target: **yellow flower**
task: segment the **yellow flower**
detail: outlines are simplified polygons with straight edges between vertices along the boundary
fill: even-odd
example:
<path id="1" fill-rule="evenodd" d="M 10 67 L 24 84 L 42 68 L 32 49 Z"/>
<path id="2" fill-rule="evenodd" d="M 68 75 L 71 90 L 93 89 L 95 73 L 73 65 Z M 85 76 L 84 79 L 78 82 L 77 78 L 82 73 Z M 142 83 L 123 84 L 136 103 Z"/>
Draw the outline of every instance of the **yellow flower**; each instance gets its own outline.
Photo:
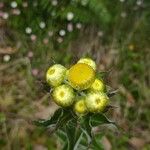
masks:
<path id="1" fill-rule="evenodd" d="M 96 70 L 96 64 L 92 59 L 88 58 L 82 58 L 76 63 L 84 63 L 90 66 L 95 70 Z"/>
<path id="2" fill-rule="evenodd" d="M 74 106 L 74 110 L 77 115 L 80 116 L 87 114 L 88 111 L 86 106 L 85 103 L 85 99 L 84 98 L 80 98 L 75 104 Z"/>
<path id="3" fill-rule="evenodd" d="M 94 83 L 91 85 L 90 90 L 94 91 L 98 91 L 105 92 L 106 88 L 106 87 L 102 80 L 96 79 L 95 79 Z"/>
<path id="4" fill-rule="evenodd" d="M 104 108 L 105 109 L 109 102 L 109 99 L 105 93 L 95 92 L 90 92 L 89 94 L 88 92 L 85 102 L 87 107 L 89 111 L 94 113 L 99 112 L 103 112 Z"/>
<path id="5" fill-rule="evenodd" d="M 94 81 L 95 79 L 95 71 L 88 65 L 83 63 L 80 63 L 76 64 L 69 69 L 68 78 L 68 82 L 69 80 L 70 84 L 74 89 L 79 90 L 83 90 L 89 88 Z"/>
<path id="6" fill-rule="evenodd" d="M 60 85 L 63 81 L 65 77 L 66 71 L 67 69 L 63 66 L 59 64 L 54 64 L 56 65 L 51 66 L 48 70 L 46 74 L 46 80 L 48 84 L 55 87 L 56 86 Z"/>
<path id="7" fill-rule="evenodd" d="M 53 92 L 52 95 L 55 102 L 57 104 L 60 106 L 65 107 L 71 106 L 73 104 L 75 95 L 74 96 L 74 92 L 73 90 L 70 86 L 63 84 L 63 85 L 56 87 Z"/>

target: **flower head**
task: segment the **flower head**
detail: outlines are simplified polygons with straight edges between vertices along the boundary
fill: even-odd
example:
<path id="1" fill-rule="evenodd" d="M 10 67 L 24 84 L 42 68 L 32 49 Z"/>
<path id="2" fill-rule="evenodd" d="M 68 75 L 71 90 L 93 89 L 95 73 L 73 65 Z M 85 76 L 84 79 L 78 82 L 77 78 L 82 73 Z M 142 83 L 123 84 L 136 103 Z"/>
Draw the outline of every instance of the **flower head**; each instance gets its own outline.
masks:
<path id="1" fill-rule="evenodd" d="M 65 107 L 71 106 L 73 104 L 75 95 L 73 90 L 70 86 L 63 84 L 63 85 L 56 87 L 53 92 L 52 95 L 55 102 L 57 104 L 60 106 Z"/>
<path id="2" fill-rule="evenodd" d="M 95 70 L 96 70 L 96 64 L 92 59 L 88 58 L 82 58 L 77 62 L 80 63 L 84 63 L 90 66 Z"/>
<path id="3" fill-rule="evenodd" d="M 46 74 L 46 81 L 47 81 L 49 85 L 54 86 L 59 86 L 63 81 L 65 77 L 66 73 L 66 71 L 67 69 L 63 66 L 59 64 L 54 64 L 56 65 L 51 66 L 48 70 Z"/>
<path id="4" fill-rule="evenodd" d="M 85 99 L 84 98 L 80 98 L 75 104 L 74 106 L 74 110 L 77 115 L 81 116 L 87 114 L 88 110 L 85 103 Z"/>
<path id="5" fill-rule="evenodd" d="M 95 79 L 95 70 L 94 72 L 93 68 L 86 64 L 82 63 L 77 63 L 79 64 L 76 64 L 69 69 L 68 78 L 68 80 L 70 84 L 74 89 L 79 90 L 83 90 L 89 88 L 94 81 Z"/>
<path id="6" fill-rule="evenodd" d="M 94 113 L 99 112 L 103 112 L 107 105 L 108 105 L 109 101 L 109 99 L 106 94 L 98 92 L 92 92 L 88 93 L 88 94 L 85 101 L 87 107 L 89 111 Z"/>
<path id="7" fill-rule="evenodd" d="M 96 91 L 105 92 L 106 88 L 105 85 L 102 80 L 99 79 L 95 79 L 94 83 L 92 84 L 90 88 L 92 91 Z"/>

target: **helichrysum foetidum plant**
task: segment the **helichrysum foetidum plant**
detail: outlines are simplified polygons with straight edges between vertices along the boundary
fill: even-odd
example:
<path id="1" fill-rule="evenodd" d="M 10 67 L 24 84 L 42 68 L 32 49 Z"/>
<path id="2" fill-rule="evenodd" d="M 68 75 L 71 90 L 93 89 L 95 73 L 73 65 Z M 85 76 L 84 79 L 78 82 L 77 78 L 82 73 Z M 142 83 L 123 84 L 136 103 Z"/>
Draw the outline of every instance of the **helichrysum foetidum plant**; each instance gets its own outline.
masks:
<path id="1" fill-rule="evenodd" d="M 104 114 L 110 107 L 110 101 L 109 97 L 115 93 L 107 91 L 106 86 L 104 82 L 99 73 L 96 69 L 96 63 L 92 59 L 88 58 L 81 58 L 77 63 L 68 68 L 65 67 L 60 64 L 56 64 L 49 67 L 46 73 L 46 80 L 51 89 L 50 95 L 52 100 L 60 107 L 49 120 L 39 120 L 34 122 L 37 124 L 49 128 L 53 126 L 53 130 L 61 137 L 64 143 L 64 149 L 69 150 L 80 149 L 83 145 L 87 147 L 100 148 L 102 144 L 98 144 L 92 132 L 92 127 L 95 127 L 104 123 L 115 123 L 108 119 Z M 86 144 L 85 137 L 88 139 Z"/>

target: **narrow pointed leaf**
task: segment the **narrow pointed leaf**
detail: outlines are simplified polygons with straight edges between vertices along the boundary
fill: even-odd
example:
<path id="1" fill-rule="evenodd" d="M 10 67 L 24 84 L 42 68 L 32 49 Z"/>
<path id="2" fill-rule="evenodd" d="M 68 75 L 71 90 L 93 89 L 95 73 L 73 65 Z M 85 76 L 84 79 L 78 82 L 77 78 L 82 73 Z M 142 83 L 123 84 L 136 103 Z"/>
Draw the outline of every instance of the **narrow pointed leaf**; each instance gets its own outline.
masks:
<path id="1" fill-rule="evenodd" d="M 42 119 L 33 121 L 34 124 L 38 126 L 41 126 L 46 127 L 51 125 L 55 125 L 58 121 L 62 115 L 63 114 L 63 110 L 64 109 L 60 108 L 59 109 L 55 111 L 55 112 L 51 118 L 46 120 L 47 119 Z"/>
<path id="2" fill-rule="evenodd" d="M 104 124 L 114 123 L 114 122 L 110 120 L 103 114 L 93 114 L 95 115 L 91 116 L 91 118 L 90 122 L 92 127 L 95 127 L 99 125 Z"/>
<path id="3" fill-rule="evenodd" d="M 107 93 L 107 96 L 110 97 L 114 96 L 118 91 L 119 90 L 113 90 L 115 91 L 111 91 Z"/>

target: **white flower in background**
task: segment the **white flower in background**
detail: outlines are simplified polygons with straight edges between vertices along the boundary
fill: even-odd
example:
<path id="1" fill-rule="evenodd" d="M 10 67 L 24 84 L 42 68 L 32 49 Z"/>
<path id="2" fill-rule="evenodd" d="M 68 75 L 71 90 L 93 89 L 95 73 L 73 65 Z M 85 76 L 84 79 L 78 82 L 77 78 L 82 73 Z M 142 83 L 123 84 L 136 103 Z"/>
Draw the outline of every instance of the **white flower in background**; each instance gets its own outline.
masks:
<path id="1" fill-rule="evenodd" d="M 30 27 L 27 27 L 25 30 L 25 31 L 27 34 L 31 34 L 32 30 Z"/>
<path id="2" fill-rule="evenodd" d="M 100 31 L 96 34 L 100 37 L 102 37 L 104 35 L 103 31 Z"/>
<path id="3" fill-rule="evenodd" d="M 127 16 L 126 12 L 122 12 L 121 15 L 122 18 L 125 18 Z"/>
<path id="4" fill-rule="evenodd" d="M 141 4 L 142 6 L 142 0 L 137 0 L 136 4 L 140 6 Z"/>
<path id="5" fill-rule="evenodd" d="M 36 2 L 34 2 L 33 5 L 35 7 L 39 4 Z"/>
<path id="6" fill-rule="evenodd" d="M 44 38 L 43 41 L 43 42 L 45 45 L 48 44 L 49 40 L 48 38 Z"/>
<path id="7" fill-rule="evenodd" d="M 12 1 L 11 3 L 11 7 L 14 8 L 18 7 L 17 6 L 17 2 L 16 1 Z"/>
<path id="8" fill-rule="evenodd" d="M 86 6 L 88 2 L 88 0 L 81 0 L 81 4 L 84 6 Z"/>
<path id="9" fill-rule="evenodd" d="M 10 60 L 10 55 L 4 55 L 3 60 L 5 62 L 9 62 Z"/>
<path id="10" fill-rule="evenodd" d="M 39 25 L 41 29 L 44 29 L 46 26 L 45 22 L 40 22 L 40 24 Z"/>
<path id="11" fill-rule="evenodd" d="M 52 37 L 53 35 L 53 31 L 49 31 L 48 34 L 49 37 Z"/>
<path id="12" fill-rule="evenodd" d="M 20 15 L 21 13 L 22 12 L 18 9 L 13 9 L 12 12 L 13 15 Z"/>
<path id="13" fill-rule="evenodd" d="M 2 17 L 4 18 L 2 19 L 8 19 L 9 15 L 7 12 L 5 12 Z"/>
<path id="14" fill-rule="evenodd" d="M 33 34 L 30 36 L 31 40 L 32 41 L 36 41 L 37 36 Z"/>
<path id="15" fill-rule="evenodd" d="M 126 0 L 120 0 L 120 2 L 124 2 Z"/>
<path id="16" fill-rule="evenodd" d="M 74 14 L 72 12 L 68 12 L 67 15 L 67 20 L 70 21 L 74 18 Z"/>
<path id="17" fill-rule="evenodd" d="M 57 40 L 58 43 L 62 43 L 63 42 L 63 38 L 62 37 L 58 37 Z"/>
<path id="18" fill-rule="evenodd" d="M 52 0 L 51 4 L 54 6 L 56 6 L 58 3 L 58 1 L 56 0 Z"/>
<path id="19" fill-rule="evenodd" d="M 29 57 L 27 58 L 32 58 L 34 55 L 35 54 L 31 51 L 29 51 L 27 55 Z"/>
<path id="20" fill-rule="evenodd" d="M 0 8 L 3 8 L 4 7 L 4 3 L 2 2 L 0 2 Z"/>
<path id="21" fill-rule="evenodd" d="M 23 2 L 22 5 L 22 6 L 26 8 L 27 6 L 28 8 L 28 3 L 27 2 Z"/>
<path id="22" fill-rule="evenodd" d="M 73 30 L 73 24 L 71 23 L 70 22 L 67 26 L 67 30 L 70 32 L 74 31 Z"/>
<path id="23" fill-rule="evenodd" d="M 66 31 L 62 29 L 62 30 L 59 31 L 59 35 L 61 36 L 65 36 L 66 32 Z"/>
<path id="24" fill-rule="evenodd" d="M 77 23 L 76 26 L 77 29 L 81 29 L 82 28 L 82 24 L 81 23 Z"/>

